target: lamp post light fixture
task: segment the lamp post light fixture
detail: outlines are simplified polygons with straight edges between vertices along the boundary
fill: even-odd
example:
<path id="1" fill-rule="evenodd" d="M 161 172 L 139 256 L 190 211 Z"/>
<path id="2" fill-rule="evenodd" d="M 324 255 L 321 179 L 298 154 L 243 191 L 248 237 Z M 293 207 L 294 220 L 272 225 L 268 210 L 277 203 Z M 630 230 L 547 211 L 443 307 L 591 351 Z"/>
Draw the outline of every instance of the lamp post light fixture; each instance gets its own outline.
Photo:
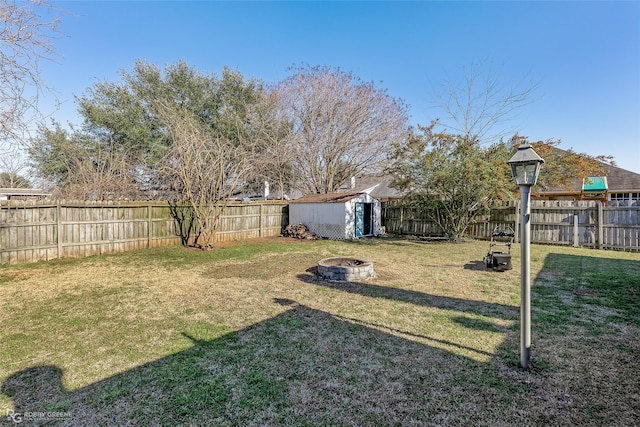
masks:
<path id="1" fill-rule="evenodd" d="M 530 208 L 529 204 L 531 187 L 536 184 L 543 160 L 533 149 L 530 144 L 523 144 L 518 147 L 518 150 L 508 162 L 511 168 L 512 175 L 521 192 L 522 217 L 521 226 L 521 296 L 520 319 L 520 363 L 522 368 L 530 369 L 531 335 L 530 272 Z"/>

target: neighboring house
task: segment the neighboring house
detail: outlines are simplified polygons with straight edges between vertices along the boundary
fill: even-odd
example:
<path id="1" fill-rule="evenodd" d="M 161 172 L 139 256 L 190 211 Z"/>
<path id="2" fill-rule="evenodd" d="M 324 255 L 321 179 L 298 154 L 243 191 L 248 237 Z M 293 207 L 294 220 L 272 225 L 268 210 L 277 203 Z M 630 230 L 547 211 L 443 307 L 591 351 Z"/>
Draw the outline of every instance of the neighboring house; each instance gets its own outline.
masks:
<path id="1" fill-rule="evenodd" d="M 550 189 L 542 191 L 536 194 L 535 198 L 542 200 L 600 200 L 609 205 L 629 205 L 636 206 L 640 205 L 640 174 L 610 165 L 604 164 L 603 167 L 605 173 L 603 177 L 595 177 L 581 181 L 577 181 L 568 188 L 562 189 Z"/>
<path id="2" fill-rule="evenodd" d="M 308 195 L 290 202 L 289 209 L 289 224 L 303 224 L 314 234 L 321 237 L 337 240 L 349 239 L 367 236 L 375 236 L 383 234 L 381 224 L 381 204 L 379 200 L 366 193 L 334 193 L 330 194 L 322 194 Z"/>
<path id="3" fill-rule="evenodd" d="M 46 192 L 42 189 L 12 188 L 0 188 L 0 200 L 39 200 L 51 196 L 51 193 Z"/>
<path id="4" fill-rule="evenodd" d="M 248 193 L 244 191 L 238 191 L 231 196 L 231 200 L 235 200 L 248 202 L 253 201 L 276 200 L 289 200 L 301 197 L 305 194 L 296 189 L 290 189 L 289 193 L 282 194 L 278 191 L 271 188 L 269 182 L 265 180 L 261 194 L 252 193 Z"/>
<path id="5" fill-rule="evenodd" d="M 543 190 L 532 196 L 540 200 L 599 200 L 610 205 L 631 205 L 640 206 L 640 174 L 607 164 L 603 164 L 606 180 L 601 177 L 595 177 L 591 180 L 578 180 L 567 188 L 558 188 Z M 355 177 L 349 182 L 342 186 L 339 191 L 351 193 L 356 192 L 367 193 L 381 201 L 397 200 L 403 197 L 402 192 L 390 186 L 392 179 L 392 175 L 363 175 Z M 602 184 L 606 185 L 606 189 L 602 189 Z"/>
<path id="6" fill-rule="evenodd" d="M 370 195 L 378 200 L 383 202 L 386 201 L 399 199 L 404 195 L 398 190 L 390 186 L 393 178 L 391 175 L 377 174 L 375 175 L 359 175 L 354 177 L 339 189 L 339 193 L 365 193 Z"/>

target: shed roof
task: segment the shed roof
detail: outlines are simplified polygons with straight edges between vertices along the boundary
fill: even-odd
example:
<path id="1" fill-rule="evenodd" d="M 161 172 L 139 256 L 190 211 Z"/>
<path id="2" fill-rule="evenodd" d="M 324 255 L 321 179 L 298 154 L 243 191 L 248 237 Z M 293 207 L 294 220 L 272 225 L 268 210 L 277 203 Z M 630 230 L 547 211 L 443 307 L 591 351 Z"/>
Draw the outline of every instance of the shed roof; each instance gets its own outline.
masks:
<path id="1" fill-rule="evenodd" d="M 313 194 L 304 196 L 298 199 L 293 200 L 289 203 L 344 203 L 350 200 L 366 193 L 357 192 L 355 193 L 339 193 L 317 194 Z"/>

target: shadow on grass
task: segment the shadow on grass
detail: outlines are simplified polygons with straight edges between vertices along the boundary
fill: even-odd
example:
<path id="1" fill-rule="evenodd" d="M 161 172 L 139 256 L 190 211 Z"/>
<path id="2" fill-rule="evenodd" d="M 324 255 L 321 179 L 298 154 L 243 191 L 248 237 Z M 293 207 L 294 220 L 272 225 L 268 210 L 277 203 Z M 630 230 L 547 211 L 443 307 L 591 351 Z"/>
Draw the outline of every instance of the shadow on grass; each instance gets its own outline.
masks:
<path id="1" fill-rule="evenodd" d="M 492 270 L 488 268 L 483 260 L 477 261 L 479 260 L 473 260 L 464 265 L 464 269 L 478 271 L 492 271 Z"/>
<path id="2" fill-rule="evenodd" d="M 460 420 L 459 425 L 472 424 L 469 420 L 477 419 L 471 405 L 467 413 L 458 409 L 460 400 L 471 401 L 488 399 L 487 384 L 497 384 L 503 392 L 489 391 L 494 404 L 509 407 L 513 402 L 513 393 L 522 393 L 526 390 L 509 379 L 500 379 L 483 363 L 388 333 L 350 319 L 336 316 L 282 298 L 273 302 L 287 307 L 286 311 L 272 318 L 213 340 L 189 337 L 193 344 L 191 348 L 140 366 L 76 390 L 65 389 L 62 380 L 64 373 L 58 366 L 36 366 L 14 374 L 2 384 L 2 392 L 14 401 L 16 414 L 26 421 L 51 424 L 82 425 L 203 425 L 230 426 L 261 425 L 331 426 L 350 425 L 372 426 L 401 424 L 422 425 L 442 421 Z M 59 414 L 57 420 L 49 418 L 53 412 Z"/>
<path id="3" fill-rule="evenodd" d="M 334 315 L 334 317 L 368 327 L 372 327 L 379 330 L 388 331 L 395 334 L 399 334 L 403 336 L 414 337 L 435 344 L 439 344 L 457 348 L 462 350 L 466 350 L 472 353 L 479 354 L 486 356 L 491 356 L 494 354 L 472 347 L 463 345 L 449 341 L 435 338 L 422 334 L 418 334 L 408 331 L 390 327 L 385 325 L 363 321 L 358 319 L 351 318 L 338 315 Z M 485 330 L 489 330 L 492 332 L 498 331 L 494 324 L 493 330 L 486 327 Z M 470 327 L 471 323 L 466 323 L 464 326 Z M 489 324 L 489 322 L 481 322 L 485 323 Z"/>
<path id="4" fill-rule="evenodd" d="M 331 281 L 325 280 L 316 275 L 317 267 L 311 267 L 303 274 L 297 275 L 298 279 L 305 283 L 369 297 L 380 298 L 409 303 L 417 305 L 442 309 L 459 311 L 511 320 L 517 318 L 519 312 L 517 307 L 500 304 L 434 295 L 416 291 L 377 285 L 372 283 Z"/>

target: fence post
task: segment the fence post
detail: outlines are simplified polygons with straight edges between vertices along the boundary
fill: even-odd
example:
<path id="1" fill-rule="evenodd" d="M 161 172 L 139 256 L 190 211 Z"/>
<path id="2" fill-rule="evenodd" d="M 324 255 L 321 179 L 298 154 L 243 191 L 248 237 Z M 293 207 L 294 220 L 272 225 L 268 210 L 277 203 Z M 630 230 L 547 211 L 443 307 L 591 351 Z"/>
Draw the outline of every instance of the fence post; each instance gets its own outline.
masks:
<path id="1" fill-rule="evenodd" d="M 515 237 L 514 241 L 515 243 L 519 243 L 520 218 L 520 202 L 516 200 L 515 205 L 515 228 L 514 226 L 515 234 L 514 238 Z"/>
<path id="2" fill-rule="evenodd" d="M 152 244 L 152 202 L 149 202 L 147 206 L 147 214 L 148 242 L 148 248 L 151 248 Z"/>
<path id="3" fill-rule="evenodd" d="M 56 204 L 56 225 L 57 231 L 56 235 L 57 253 L 57 258 L 61 258 L 62 256 L 62 244 L 61 231 L 62 233 L 61 226 L 61 204 L 59 200 L 58 200 Z"/>
<path id="4" fill-rule="evenodd" d="M 602 203 L 601 201 L 597 201 L 598 212 L 597 216 L 598 236 L 598 241 L 596 246 L 598 249 L 602 249 L 604 245 L 603 246 L 604 235 L 603 224 L 604 220 L 603 215 L 603 208 Z"/>
<path id="5" fill-rule="evenodd" d="M 260 203 L 259 208 L 259 237 L 263 237 L 263 203 Z"/>
<path id="6" fill-rule="evenodd" d="M 574 214 L 573 219 L 573 247 L 579 247 L 579 229 L 578 218 L 579 218 L 578 214 Z"/>

